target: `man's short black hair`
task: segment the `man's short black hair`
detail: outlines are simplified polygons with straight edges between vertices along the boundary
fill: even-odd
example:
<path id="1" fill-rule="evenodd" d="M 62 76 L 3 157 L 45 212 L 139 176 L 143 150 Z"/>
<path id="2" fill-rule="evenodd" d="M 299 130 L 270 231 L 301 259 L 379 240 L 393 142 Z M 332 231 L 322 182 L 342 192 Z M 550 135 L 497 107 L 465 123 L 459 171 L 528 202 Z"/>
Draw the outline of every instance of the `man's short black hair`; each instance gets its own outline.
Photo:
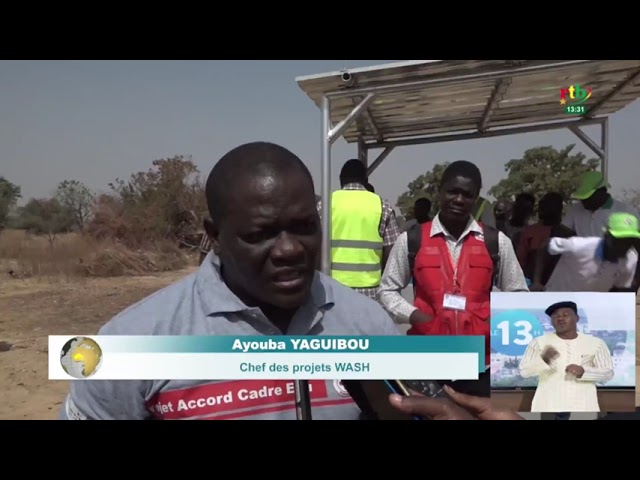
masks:
<path id="1" fill-rule="evenodd" d="M 533 204 L 537 203 L 536 202 L 535 197 L 533 194 L 527 192 L 523 192 L 523 193 L 518 194 L 515 199 L 515 203 L 529 202 Z"/>
<path id="2" fill-rule="evenodd" d="M 229 201 L 230 193 L 236 189 L 238 182 L 249 176 L 260 176 L 275 175 L 297 171 L 307 177 L 313 187 L 313 180 L 310 172 L 305 164 L 293 153 L 284 147 L 273 143 L 265 142 L 253 142 L 241 145 L 231 150 L 218 161 L 212 169 L 207 179 L 205 191 L 210 218 L 215 222 L 219 222 L 226 212 Z"/>
<path id="3" fill-rule="evenodd" d="M 416 199 L 414 203 L 414 207 L 420 205 L 424 205 L 426 209 L 427 205 L 430 209 L 432 205 L 431 199 L 430 201 L 429 199 L 424 197 L 419 197 L 421 198 Z"/>
<path id="4" fill-rule="evenodd" d="M 551 207 L 556 208 L 562 209 L 564 201 L 563 197 L 560 193 L 554 192 L 549 192 L 543 196 L 540 202 Z"/>
<path id="5" fill-rule="evenodd" d="M 471 180 L 477 188 L 478 192 L 482 189 L 482 179 L 480 170 L 474 163 L 463 160 L 453 162 L 447 166 L 441 178 L 440 187 L 449 181 L 457 177 L 463 177 Z"/>
<path id="6" fill-rule="evenodd" d="M 340 180 L 343 184 L 348 183 L 360 183 L 364 186 L 367 182 L 367 172 L 366 167 L 363 162 L 357 159 L 349 159 L 343 166 L 340 173 Z"/>

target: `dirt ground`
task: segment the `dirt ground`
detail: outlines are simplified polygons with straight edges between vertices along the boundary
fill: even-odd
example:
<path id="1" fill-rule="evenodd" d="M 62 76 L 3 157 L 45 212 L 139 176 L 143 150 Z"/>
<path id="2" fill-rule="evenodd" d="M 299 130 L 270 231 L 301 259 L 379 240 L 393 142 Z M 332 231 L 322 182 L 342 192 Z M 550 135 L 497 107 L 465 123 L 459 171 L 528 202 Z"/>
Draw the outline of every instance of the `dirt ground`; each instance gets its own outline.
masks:
<path id="1" fill-rule="evenodd" d="M 99 328 L 114 315 L 131 304 L 186 275 L 195 269 L 187 269 L 153 276 L 138 277 L 99 278 L 62 281 L 58 279 L 0 279 L 0 420 L 55 419 L 67 391 L 69 382 L 48 380 L 47 335 L 95 334 Z"/>

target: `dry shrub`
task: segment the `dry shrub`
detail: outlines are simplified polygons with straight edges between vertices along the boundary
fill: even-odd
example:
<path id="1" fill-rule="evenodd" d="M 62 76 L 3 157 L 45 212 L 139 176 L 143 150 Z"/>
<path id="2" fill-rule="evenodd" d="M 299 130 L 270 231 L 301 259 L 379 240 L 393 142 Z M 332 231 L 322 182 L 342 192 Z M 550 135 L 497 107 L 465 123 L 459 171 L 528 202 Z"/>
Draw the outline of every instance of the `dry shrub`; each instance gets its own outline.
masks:
<path id="1" fill-rule="evenodd" d="M 172 242 L 157 242 L 154 248 L 143 250 L 132 250 L 119 243 L 111 242 L 101 246 L 100 250 L 93 253 L 89 259 L 82 267 L 87 276 L 110 277 L 140 275 L 170 271 L 185 268 L 190 262 L 189 256 L 179 249 Z"/>
<path id="2" fill-rule="evenodd" d="M 132 250 L 118 242 L 107 240 L 99 241 L 89 236 L 76 233 L 58 235 L 51 244 L 46 236 L 33 235 L 21 230 L 4 230 L 0 235 L 0 272 L 14 278 L 43 277 L 67 277 L 90 276 L 107 277 L 145 275 L 184 268 L 195 263 L 195 259 L 169 241 L 157 241 L 143 249 Z"/>
<path id="3" fill-rule="evenodd" d="M 186 238 L 196 237 L 202 225 L 202 212 L 206 211 L 204 189 L 196 166 L 189 157 L 177 156 L 167 159 L 156 160 L 148 171 L 135 173 L 126 181 L 118 179 L 109 184 L 111 191 L 92 200 L 91 220 L 83 226 L 82 233 L 40 236 L 20 231 L 5 231 L 0 233 L 0 267 L 14 277 L 24 277 L 38 275 L 68 275 L 103 276 L 142 275 L 179 269 L 195 262 L 196 252 L 188 253 L 180 248 Z M 34 221 L 42 222 L 45 216 L 41 208 L 31 212 Z M 47 224 L 39 231 L 46 232 L 61 231 Z M 37 207 L 46 203 L 33 201 Z"/>
<path id="4" fill-rule="evenodd" d="M 96 239 L 117 241 L 133 250 L 148 249 L 150 244 L 157 241 L 172 240 L 177 246 L 185 238 L 198 233 L 202 224 L 202 212 L 206 211 L 204 188 L 199 176 L 198 169 L 189 158 L 178 156 L 172 158 L 153 161 L 153 167 L 147 171 L 134 174 L 126 181 L 118 179 L 109 184 L 111 192 L 100 196 L 95 201 L 92 219 L 85 231 Z"/>
<path id="5" fill-rule="evenodd" d="M 89 237 L 76 233 L 63 234 L 57 235 L 54 241 L 50 242 L 47 237 L 28 233 L 23 230 L 7 230 L 0 232 L 0 267 L 3 273 L 7 273 L 11 276 L 21 278 L 35 276 L 74 276 L 82 274 L 82 266 L 83 260 L 89 257 L 97 248 L 96 242 Z"/>
<path id="6" fill-rule="evenodd" d="M 130 231 L 130 226 L 124 210 L 124 206 L 121 200 L 116 197 L 111 195 L 103 194 L 96 199 L 93 212 L 94 216 L 90 223 L 86 227 L 85 233 L 98 240 L 125 238 Z"/>

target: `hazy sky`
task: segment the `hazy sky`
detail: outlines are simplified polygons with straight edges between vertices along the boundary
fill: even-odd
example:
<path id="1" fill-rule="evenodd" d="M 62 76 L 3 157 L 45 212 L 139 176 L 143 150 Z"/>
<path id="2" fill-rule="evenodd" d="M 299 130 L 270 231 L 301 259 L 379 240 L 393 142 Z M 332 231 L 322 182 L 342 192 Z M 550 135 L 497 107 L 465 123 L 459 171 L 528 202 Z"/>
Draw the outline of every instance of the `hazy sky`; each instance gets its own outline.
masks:
<path id="1" fill-rule="evenodd" d="M 0 174 L 22 187 L 23 199 L 51 194 L 57 183 L 65 179 L 77 179 L 96 191 L 106 191 L 108 182 L 150 168 L 152 160 L 180 154 L 191 155 L 205 176 L 223 153 L 242 143 L 261 140 L 282 144 L 300 156 L 310 168 L 320 190 L 320 111 L 294 82 L 297 76 L 391 62 L 387 60 L 296 61 L 0 61 Z M 504 163 L 520 156 L 528 148 L 545 144 L 560 148 L 573 143 L 590 157 L 595 156 L 570 131 L 547 132 L 396 149 L 370 178 L 377 192 L 394 202 L 416 176 L 431 169 L 435 163 L 465 159 L 476 162 L 483 172 L 484 183 L 488 188 L 505 176 Z M 636 102 L 610 118 L 610 180 L 615 191 L 640 187 L 638 144 L 640 140 L 640 101 Z M 333 188 L 337 186 L 337 176 L 343 161 L 356 155 L 356 147 L 339 139 L 333 147 Z M 599 142 L 598 126 L 584 130 Z"/>

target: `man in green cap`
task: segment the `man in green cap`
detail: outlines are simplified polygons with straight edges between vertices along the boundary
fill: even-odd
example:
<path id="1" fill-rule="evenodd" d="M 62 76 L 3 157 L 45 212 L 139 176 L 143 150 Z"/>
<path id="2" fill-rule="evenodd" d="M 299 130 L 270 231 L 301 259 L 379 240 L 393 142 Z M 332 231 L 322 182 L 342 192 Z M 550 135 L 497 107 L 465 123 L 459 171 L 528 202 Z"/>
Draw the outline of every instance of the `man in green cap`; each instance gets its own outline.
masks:
<path id="1" fill-rule="evenodd" d="M 580 178 L 580 184 L 572 196 L 575 200 L 580 200 L 570 207 L 562 223 L 574 231 L 581 237 L 600 237 L 607 223 L 609 216 L 613 213 L 625 213 L 633 215 L 640 221 L 640 212 L 632 205 L 614 199 L 608 191 L 608 185 L 601 172 L 593 171 L 587 171 Z"/>
<path id="2" fill-rule="evenodd" d="M 640 222 L 637 217 L 628 213 L 612 213 L 608 218 L 604 231 L 598 236 L 593 235 L 584 237 L 577 236 L 569 238 L 551 238 L 548 244 L 548 250 L 551 255 L 562 255 L 557 264 L 545 287 L 545 291 L 562 292 L 582 292 L 637 291 L 635 276 L 638 263 L 638 253 L 640 242 Z"/>

